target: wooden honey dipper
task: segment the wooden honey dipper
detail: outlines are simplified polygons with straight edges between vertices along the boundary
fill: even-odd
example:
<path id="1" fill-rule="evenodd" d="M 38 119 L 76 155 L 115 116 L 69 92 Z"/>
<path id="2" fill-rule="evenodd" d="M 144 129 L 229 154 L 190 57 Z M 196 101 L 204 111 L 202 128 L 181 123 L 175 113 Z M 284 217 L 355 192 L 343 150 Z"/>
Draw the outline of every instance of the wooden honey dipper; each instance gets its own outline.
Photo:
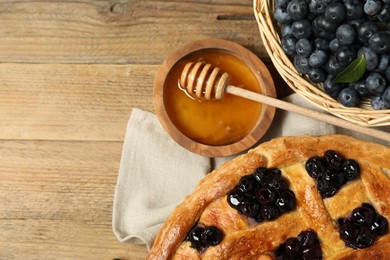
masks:
<path id="1" fill-rule="evenodd" d="M 230 85 L 229 84 L 230 77 L 227 72 L 222 72 L 219 68 L 203 62 L 191 62 L 186 64 L 182 72 L 180 80 L 180 85 L 193 97 L 198 99 L 209 100 L 215 99 L 218 100 L 222 99 L 225 92 L 271 106 L 291 112 L 297 113 L 306 116 L 334 125 L 340 127 L 362 133 L 366 135 L 381 139 L 387 141 L 390 145 L 390 134 L 386 132 L 371 128 L 360 126 L 327 114 L 325 114 L 271 97 Z"/>

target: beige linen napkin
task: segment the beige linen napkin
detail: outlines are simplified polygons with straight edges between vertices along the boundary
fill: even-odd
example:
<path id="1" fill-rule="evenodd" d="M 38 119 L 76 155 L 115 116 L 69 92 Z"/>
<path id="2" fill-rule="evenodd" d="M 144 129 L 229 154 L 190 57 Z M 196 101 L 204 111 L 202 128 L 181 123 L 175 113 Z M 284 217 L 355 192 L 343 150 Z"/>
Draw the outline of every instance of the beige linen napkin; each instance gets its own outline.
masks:
<path id="1" fill-rule="evenodd" d="M 162 128 L 154 114 L 133 108 L 128 124 L 122 154 L 113 207 L 113 230 L 118 239 L 123 242 L 145 243 L 149 248 L 153 243 L 155 235 L 160 227 L 175 206 L 180 203 L 187 194 L 191 193 L 193 188 L 204 175 L 210 171 L 210 159 L 205 157 L 189 152 L 171 139 Z"/>
<path id="2" fill-rule="evenodd" d="M 221 164 L 235 156 L 220 158 L 208 158 L 189 152 L 174 142 L 162 128 L 154 114 L 133 108 L 128 124 L 123 149 L 114 200 L 113 213 L 113 231 L 120 242 L 146 243 L 149 250 L 159 229 L 175 207 L 183 200 L 185 196 L 191 193 L 199 180 L 214 168 L 218 168 Z M 312 135 L 331 134 L 336 133 L 337 128 L 319 121 L 293 113 L 277 110 L 274 120 L 268 132 L 260 142 L 264 142 L 276 137 L 285 136 L 298 136 L 306 134 Z M 286 99 L 286 101 L 315 109 L 314 107 L 297 94 L 293 94 Z M 354 134 L 343 131 L 344 134 Z"/>

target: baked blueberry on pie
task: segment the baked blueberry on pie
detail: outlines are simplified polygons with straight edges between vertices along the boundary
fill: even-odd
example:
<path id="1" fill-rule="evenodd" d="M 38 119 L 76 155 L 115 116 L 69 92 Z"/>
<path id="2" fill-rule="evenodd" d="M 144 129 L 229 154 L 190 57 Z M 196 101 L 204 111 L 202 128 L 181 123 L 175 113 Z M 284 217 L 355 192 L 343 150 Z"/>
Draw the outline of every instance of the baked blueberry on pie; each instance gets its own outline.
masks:
<path id="1" fill-rule="evenodd" d="M 206 176 L 195 189 L 172 213 L 161 229 L 147 258 L 152 259 L 388 259 L 390 255 L 390 235 L 389 231 L 390 209 L 390 148 L 341 135 L 329 135 L 318 137 L 281 137 L 265 143 L 226 163 Z"/>

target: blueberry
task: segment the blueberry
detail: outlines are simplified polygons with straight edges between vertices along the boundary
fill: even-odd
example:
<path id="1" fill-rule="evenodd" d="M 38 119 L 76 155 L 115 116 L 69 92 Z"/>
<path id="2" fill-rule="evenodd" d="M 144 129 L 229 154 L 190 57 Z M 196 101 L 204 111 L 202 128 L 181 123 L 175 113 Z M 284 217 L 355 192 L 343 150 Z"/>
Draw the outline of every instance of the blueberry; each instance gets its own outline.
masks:
<path id="1" fill-rule="evenodd" d="M 339 219 L 340 226 L 339 227 L 340 238 L 346 242 L 354 241 L 357 237 L 359 233 L 359 227 L 350 220 L 344 219 Z"/>
<path id="2" fill-rule="evenodd" d="M 368 229 L 370 228 L 362 228 L 356 239 L 354 241 L 347 243 L 347 245 L 353 248 L 357 249 L 361 249 L 366 248 L 372 245 L 374 241 L 374 234 Z"/>
<path id="3" fill-rule="evenodd" d="M 271 180 L 268 184 L 268 186 L 275 189 L 279 191 L 282 190 L 287 189 L 287 184 L 283 177 L 280 175 L 274 174 L 273 178 Z"/>
<path id="4" fill-rule="evenodd" d="M 222 241 L 224 235 L 223 234 L 221 230 L 216 227 L 212 226 L 209 226 L 204 229 L 201 235 L 201 238 L 204 243 L 209 246 L 214 246 L 218 244 Z"/>
<path id="5" fill-rule="evenodd" d="M 322 259 L 322 252 L 320 244 L 316 233 L 310 229 L 306 231 L 302 231 L 297 237 L 290 237 L 286 239 L 283 243 L 279 245 L 275 251 L 276 257 L 278 259 L 291 259 L 314 260 L 318 260 Z"/>
<path id="6" fill-rule="evenodd" d="M 274 205 L 263 205 L 261 208 L 261 216 L 266 220 L 273 220 L 277 218 L 280 214 L 277 207 Z"/>
<path id="7" fill-rule="evenodd" d="M 361 99 L 369 97 L 371 94 L 367 88 L 365 84 L 365 79 L 358 80 L 360 81 L 355 82 L 353 88 L 358 92 Z"/>
<path id="8" fill-rule="evenodd" d="M 386 70 L 385 75 L 386 73 L 386 79 L 390 81 L 390 65 Z"/>
<path id="9" fill-rule="evenodd" d="M 241 209 L 240 208 L 241 202 L 243 202 L 245 198 L 245 194 L 239 189 L 237 188 L 232 190 L 228 193 L 227 198 L 228 204 L 233 208 L 237 210 Z"/>
<path id="10" fill-rule="evenodd" d="M 359 26 L 365 22 L 367 20 L 365 19 L 355 19 L 351 20 L 346 20 L 345 23 L 350 25 L 354 27 L 357 30 Z"/>
<path id="11" fill-rule="evenodd" d="M 326 150 L 323 156 L 328 166 L 331 170 L 339 170 L 344 160 L 343 156 L 341 154 L 334 150 Z"/>
<path id="12" fill-rule="evenodd" d="M 320 178 L 326 180 L 330 185 L 337 188 L 338 190 L 346 181 L 346 180 L 343 173 L 340 171 L 336 171 L 328 170 L 330 171 L 326 171 L 322 177 Z"/>
<path id="13" fill-rule="evenodd" d="M 346 15 L 346 11 L 345 7 L 342 3 L 338 2 L 337 2 L 327 5 L 325 12 L 325 15 L 326 19 L 334 23 L 338 24 L 343 21 Z"/>
<path id="14" fill-rule="evenodd" d="M 275 251 L 276 259 L 280 260 L 285 259 L 293 259 L 295 258 L 288 257 L 285 253 L 285 244 L 283 243 L 281 244 L 277 247 Z"/>
<path id="15" fill-rule="evenodd" d="M 358 163 L 355 160 L 351 159 L 346 159 L 342 164 L 341 168 L 344 175 L 347 181 L 349 181 L 357 178 L 360 174 L 360 167 Z"/>
<path id="16" fill-rule="evenodd" d="M 292 22 L 292 20 L 288 13 L 287 14 L 287 10 L 280 8 L 282 7 L 277 7 L 274 12 L 274 14 L 275 20 L 283 24 L 288 24 Z"/>
<path id="17" fill-rule="evenodd" d="M 312 24 L 309 20 L 305 19 L 302 20 L 294 21 L 292 25 L 292 27 L 293 35 L 298 39 L 308 38 L 311 35 L 312 31 Z"/>
<path id="18" fill-rule="evenodd" d="M 320 194 L 323 198 L 328 198 L 334 196 L 338 189 L 338 187 L 334 186 L 331 185 L 330 182 L 325 179 L 321 178 L 317 180 L 317 188 Z"/>
<path id="19" fill-rule="evenodd" d="M 372 204 L 365 202 L 360 206 L 365 207 L 371 209 L 376 215 L 376 210 L 374 206 Z"/>
<path id="20" fill-rule="evenodd" d="M 240 207 L 238 210 L 240 213 L 247 217 L 251 217 L 253 218 L 259 213 L 260 207 L 259 203 L 254 199 L 246 198 L 245 199 L 245 200 L 240 203 Z"/>
<path id="21" fill-rule="evenodd" d="M 377 19 L 381 22 L 389 22 L 390 20 L 390 5 L 389 3 L 385 3 L 387 4 L 383 5 L 381 10 L 377 15 Z"/>
<path id="22" fill-rule="evenodd" d="M 336 31 L 336 37 L 342 46 L 350 45 L 355 41 L 356 37 L 356 32 L 353 26 L 348 24 L 343 24 L 339 26 Z"/>
<path id="23" fill-rule="evenodd" d="M 297 238 L 299 241 L 301 247 L 304 248 L 309 248 L 313 246 L 314 244 L 318 244 L 319 242 L 317 235 L 314 230 L 308 229 L 310 230 L 302 231 L 297 237 Z"/>
<path id="24" fill-rule="evenodd" d="M 364 21 L 357 29 L 357 36 L 360 42 L 364 44 L 367 44 L 372 35 L 379 30 L 378 27 L 375 22 L 371 21 Z"/>
<path id="25" fill-rule="evenodd" d="M 389 229 L 389 225 L 387 219 L 382 216 L 378 214 L 374 217 L 374 218 L 373 222 L 370 227 L 370 230 L 377 236 L 381 236 L 388 233 Z"/>
<path id="26" fill-rule="evenodd" d="M 381 95 L 387 86 L 387 81 L 380 73 L 376 72 L 373 72 L 369 74 L 366 79 L 366 86 L 372 95 Z"/>
<path id="27" fill-rule="evenodd" d="M 378 13 L 381 9 L 382 5 L 381 1 L 377 0 L 367 0 L 365 4 L 364 5 L 364 11 L 367 15 L 372 16 Z"/>
<path id="28" fill-rule="evenodd" d="M 342 46 L 338 51 L 336 55 L 336 57 L 338 61 L 341 65 L 348 65 L 353 62 L 356 58 L 356 52 L 349 46 Z"/>
<path id="29" fill-rule="evenodd" d="M 315 50 L 321 50 L 328 51 L 329 49 L 329 41 L 325 39 L 321 38 L 318 38 L 314 39 L 314 46 Z"/>
<path id="30" fill-rule="evenodd" d="M 258 184 L 253 175 L 248 175 L 241 177 L 241 178 L 237 186 L 246 196 L 253 196 L 258 186 Z"/>
<path id="31" fill-rule="evenodd" d="M 313 21 L 317 16 L 316 14 L 312 13 L 310 13 L 310 10 L 306 17 L 306 19 L 311 20 L 309 21 Z"/>
<path id="32" fill-rule="evenodd" d="M 383 101 L 385 106 L 389 108 L 390 108 L 390 87 L 387 87 L 383 93 L 382 92 L 381 98 Z"/>
<path id="33" fill-rule="evenodd" d="M 339 224 L 339 229 L 341 230 L 344 225 L 350 223 L 351 223 L 350 218 L 340 218 L 337 220 L 338 226 Z"/>
<path id="34" fill-rule="evenodd" d="M 345 88 L 341 90 L 338 96 L 338 100 L 343 106 L 348 107 L 352 107 L 357 106 L 360 102 L 361 100 L 358 93 L 355 89 L 348 87 L 350 88 Z"/>
<path id="35" fill-rule="evenodd" d="M 384 53 L 379 56 L 379 61 L 377 67 L 380 71 L 386 72 L 386 69 L 389 67 L 390 63 L 390 56 L 388 54 Z"/>
<path id="36" fill-rule="evenodd" d="M 260 167 L 255 170 L 254 174 L 253 174 L 256 180 L 261 186 L 265 186 L 267 184 L 272 180 L 272 176 L 270 172 L 267 168 L 263 167 Z"/>
<path id="37" fill-rule="evenodd" d="M 332 40 L 331 40 L 329 44 L 329 49 L 330 49 L 332 53 L 337 53 L 337 52 L 341 46 L 341 45 L 338 39 L 336 38 Z"/>
<path id="38" fill-rule="evenodd" d="M 309 64 L 309 60 L 308 58 L 297 55 L 294 58 L 294 65 L 295 67 L 298 71 L 299 72 L 303 74 L 306 74 L 311 70 L 311 66 Z"/>
<path id="39" fill-rule="evenodd" d="M 277 194 L 278 196 L 276 189 L 275 189 L 271 187 L 266 187 L 268 188 L 261 188 L 257 191 L 256 196 L 257 201 L 261 204 L 264 205 L 270 204 L 275 202 L 277 198 Z"/>
<path id="40" fill-rule="evenodd" d="M 281 213 L 285 213 L 290 211 L 294 209 L 296 205 L 296 199 L 294 193 L 290 190 L 285 190 L 281 192 L 280 192 L 279 196 L 276 201 L 276 205 L 279 210 Z"/>
<path id="41" fill-rule="evenodd" d="M 307 161 L 305 165 L 305 168 L 310 177 L 314 178 L 318 178 L 322 176 L 325 172 L 327 168 L 326 162 L 322 157 L 318 156 L 311 156 Z"/>
<path id="42" fill-rule="evenodd" d="M 284 25 L 281 31 L 281 36 L 284 37 L 289 36 L 293 36 L 292 27 L 292 25 L 291 24 L 288 24 Z"/>
<path id="43" fill-rule="evenodd" d="M 388 108 L 385 104 L 384 102 L 380 96 L 376 96 L 372 98 L 370 103 L 372 108 L 375 110 L 383 110 Z"/>
<path id="44" fill-rule="evenodd" d="M 334 82 L 334 78 L 333 75 L 328 75 L 326 79 L 323 84 L 324 92 L 326 93 L 331 97 L 335 99 L 337 99 L 338 96 L 342 88 L 342 85 L 339 83 Z"/>
<path id="45" fill-rule="evenodd" d="M 307 14 L 309 12 L 309 8 L 306 2 L 306 0 L 293 0 L 288 4 L 287 9 L 287 11 L 291 18 L 291 19 L 296 20 L 300 20 L 304 18 Z"/>
<path id="46" fill-rule="evenodd" d="M 324 69 L 320 68 L 313 68 L 309 70 L 308 75 L 309 79 L 314 83 L 321 83 L 325 81 L 326 77 L 326 71 Z"/>
<path id="47" fill-rule="evenodd" d="M 315 14 L 318 15 L 325 13 L 326 8 L 326 4 L 324 0 L 310 0 L 309 4 L 309 8 L 310 12 Z"/>
<path id="48" fill-rule="evenodd" d="M 299 39 L 296 44 L 296 53 L 302 57 L 309 57 L 312 52 L 312 45 L 310 41 L 308 39 L 304 38 L 305 39 Z"/>
<path id="49" fill-rule="evenodd" d="M 279 7 L 285 9 L 286 9 L 290 1 L 291 0 L 275 0 L 275 7 Z"/>
<path id="50" fill-rule="evenodd" d="M 360 57 L 363 54 L 366 60 L 366 69 L 369 71 L 373 71 L 377 66 L 379 61 L 379 57 L 372 49 L 365 47 L 363 47 L 358 50 L 358 55 L 356 56 Z"/>
<path id="51" fill-rule="evenodd" d="M 336 75 L 344 69 L 344 66 L 343 66 L 338 62 L 336 57 L 335 55 L 331 55 L 328 60 L 325 66 L 325 70 L 326 70 L 328 74 L 332 75 Z"/>
<path id="52" fill-rule="evenodd" d="M 310 55 L 309 60 L 309 65 L 314 68 L 318 68 L 323 66 L 326 64 L 328 57 L 327 52 L 323 50 L 316 50 Z"/>
<path id="53" fill-rule="evenodd" d="M 322 255 L 322 250 L 320 244 L 316 244 L 309 248 L 305 248 L 302 252 L 302 260 L 311 260 L 315 259 L 316 260 L 320 260 L 323 258 Z"/>
<path id="54" fill-rule="evenodd" d="M 333 23 L 326 19 L 324 15 L 320 15 L 315 18 L 312 24 L 312 26 L 313 32 L 315 36 L 329 40 L 331 40 L 335 37 L 335 33 L 337 29 L 337 24 Z"/>
<path id="55" fill-rule="evenodd" d="M 303 231 L 296 237 L 290 237 L 283 242 L 283 243 L 279 245 L 275 251 L 276 258 L 282 260 L 298 259 L 307 260 L 320 260 L 323 258 L 322 254 L 322 250 L 316 233 L 313 230 L 309 229 L 305 231 Z"/>
<path id="56" fill-rule="evenodd" d="M 265 220 L 262 215 L 261 212 L 262 211 L 259 211 L 256 216 L 252 217 L 254 218 L 256 222 L 260 223 L 264 221 Z"/>
<path id="57" fill-rule="evenodd" d="M 346 13 L 347 19 L 351 20 L 361 18 L 364 14 L 363 10 L 363 6 L 360 0 L 344 0 L 344 4 L 346 9 Z"/>
<path id="58" fill-rule="evenodd" d="M 285 252 L 286 255 L 292 257 L 299 257 L 301 249 L 300 244 L 298 239 L 294 237 L 290 237 L 284 242 Z"/>
<path id="59" fill-rule="evenodd" d="M 287 55 L 291 55 L 295 54 L 295 47 L 297 40 L 294 36 L 289 36 L 282 38 L 281 43 L 282 48 Z"/>
<path id="60" fill-rule="evenodd" d="M 280 169 L 276 168 L 269 168 L 268 170 L 270 173 L 273 179 L 274 175 L 278 175 L 281 176 L 281 172 Z"/>
<path id="61" fill-rule="evenodd" d="M 355 208 L 352 212 L 352 213 L 351 217 L 353 222 L 360 226 L 367 226 L 371 225 L 374 220 L 375 215 L 375 211 L 374 211 L 370 208 L 362 206 L 361 207 Z"/>
<path id="62" fill-rule="evenodd" d="M 384 53 L 389 51 L 390 49 L 390 33 L 386 31 L 378 31 L 373 34 L 369 40 L 368 43 L 369 48 L 373 50 L 374 52 L 379 53 Z"/>
<path id="63" fill-rule="evenodd" d="M 376 213 L 376 209 L 375 208 L 372 204 L 365 202 L 363 202 L 361 206 L 364 207 L 366 207 L 370 209 L 374 212 Z"/>
<path id="64" fill-rule="evenodd" d="M 189 232 L 188 239 L 191 243 L 191 247 L 196 249 L 199 250 L 203 250 L 206 246 L 202 239 L 202 235 L 205 229 L 204 228 L 199 226 L 196 226 Z"/>

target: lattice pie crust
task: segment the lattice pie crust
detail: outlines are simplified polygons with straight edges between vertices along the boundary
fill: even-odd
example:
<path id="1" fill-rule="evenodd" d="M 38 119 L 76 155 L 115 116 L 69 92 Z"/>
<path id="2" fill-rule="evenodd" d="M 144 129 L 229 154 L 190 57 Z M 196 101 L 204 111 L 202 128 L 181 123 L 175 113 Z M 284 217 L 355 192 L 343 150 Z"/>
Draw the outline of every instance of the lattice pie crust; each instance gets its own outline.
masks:
<path id="1" fill-rule="evenodd" d="M 297 236 L 301 231 L 311 228 L 317 232 L 323 253 L 323 259 L 390 259 L 390 234 L 383 235 L 370 247 L 363 249 L 353 249 L 345 246 L 345 242 L 340 239 L 337 224 L 337 219 L 346 216 L 355 208 L 366 202 L 372 204 L 378 213 L 390 221 L 390 148 L 384 146 L 355 139 L 347 136 L 337 135 L 329 135 L 318 137 L 305 136 L 301 137 L 288 137 L 278 138 L 265 143 L 226 163 L 206 176 L 195 189 L 173 212 L 160 231 L 147 258 L 152 259 L 275 259 L 273 251 L 289 237 Z M 282 172 L 282 176 L 289 182 L 289 186 L 296 196 L 296 209 L 281 216 L 275 220 L 258 223 L 239 213 L 227 203 L 227 193 L 234 188 L 242 176 L 250 174 L 258 167 L 279 168 Z M 305 169 L 305 163 L 309 157 L 322 154 L 329 149 L 337 151 L 345 157 L 354 159 L 360 164 L 361 172 L 359 179 L 348 182 L 333 197 L 324 199 L 320 195 L 316 187 L 315 180 L 308 175 Z M 224 234 L 223 240 L 217 245 L 200 252 L 190 246 L 190 242 L 185 240 L 187 234 L 198 221 L 207 225 L 218 227 Z"/>

